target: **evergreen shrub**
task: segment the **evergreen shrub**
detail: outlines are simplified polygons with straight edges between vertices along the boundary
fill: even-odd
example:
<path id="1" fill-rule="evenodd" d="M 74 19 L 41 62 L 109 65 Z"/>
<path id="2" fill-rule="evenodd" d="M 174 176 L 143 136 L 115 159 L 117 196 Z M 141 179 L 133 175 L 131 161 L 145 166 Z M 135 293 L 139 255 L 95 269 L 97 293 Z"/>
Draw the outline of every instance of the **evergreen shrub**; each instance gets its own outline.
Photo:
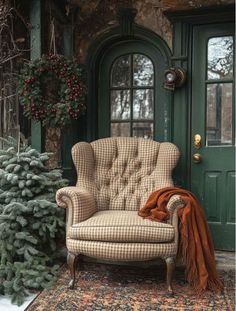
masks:
<path id="1" fill-rule="evenodd" d="M 50 288 L 54 284 L 59 266 L 55 262 L 55 258 L 57 254 L 57 240 L 64 237 L 64 211 L 58 208 L 55 201 L 55 196 L 56 190 L 67 185 L 67 181 L 62 178 L 62 173 L 59 169 L 48 170 L 44 163 L 49 159 L 49 153 L 41 153 L 29 146 L 26 140 L 22 136 L 19 144 L 13 137 L 6 139 L 0 138 L 3 146 L 0 149 L 0 295 L 10 295 L 13 303 L 22 304 L 26 295 L 32 290 L 37 290 L 45 288 Z"/>

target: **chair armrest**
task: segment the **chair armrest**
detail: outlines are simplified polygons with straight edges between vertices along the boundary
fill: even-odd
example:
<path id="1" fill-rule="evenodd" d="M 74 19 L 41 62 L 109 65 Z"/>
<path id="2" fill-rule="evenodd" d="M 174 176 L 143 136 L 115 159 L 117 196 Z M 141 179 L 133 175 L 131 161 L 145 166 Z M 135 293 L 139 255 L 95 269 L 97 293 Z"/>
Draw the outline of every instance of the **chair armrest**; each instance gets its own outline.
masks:
<path id="1" fill-rule="evenodd" d="M 178 209 L 183 207 L 185 206 L 185 202 L 182 200 L 180 195 L 172 195 L 169 200 L 167 204 L 167 209 L 169 212 L 170 216 L 167 222 L 173 226 L 175 231 L 175 239 L 174 241 L 177 246 L 179 242 L 179 224 L 178 213 Z"/>
<path id="2" fill-rule="evenodd" d="M 172 214 L 176 208 L 184 207 L 185 203 L 182 199 L 180 195 L 172 195 L 169 200 L 167 206 L 167 210 L 168 210 L 170 214 Z"/>
<path id="3" fill-rule="evenodd" d="M 63 208 L 69 208 L 69 210 L 71 210 L 72 217 L 71 222 L 73 224 L 83 221 L 89 218 L 97 211 L 96 204 L 94 197 L 91 193 L 87 190 L 83 188 L 73 187 L 66 187 L 59 189 L 56 194 L 56 199 L 58 206 L 62 207 Z"/>
<path id="4" fill-rule="evenodd" d="M 173 218 L 173 214 L 174 216 L 175 212 L 176 214 L 178 209 L 183 207 L 185 206 L 185 202 L 182 200 L 180 195 L 172 195 L 167 204 L 167 210 L 169 211 L 170 217 L 168 222 L 172 224 Z"/>

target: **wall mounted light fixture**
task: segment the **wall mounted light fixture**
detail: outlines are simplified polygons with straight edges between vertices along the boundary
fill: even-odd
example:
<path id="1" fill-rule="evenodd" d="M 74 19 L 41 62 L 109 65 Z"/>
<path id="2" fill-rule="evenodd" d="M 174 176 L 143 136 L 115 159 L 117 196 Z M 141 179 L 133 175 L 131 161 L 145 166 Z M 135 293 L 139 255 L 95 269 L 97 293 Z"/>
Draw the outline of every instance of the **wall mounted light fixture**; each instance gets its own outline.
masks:
<path id="1" fill-rule="evenodd" d="M 174 91 L 176 87 L 177 88 L 182 87 L 186 80 L 186 71 L 185 69 L 174 67 L 172 67 L 164 71 L 164 88 L 169 90 Z"/>

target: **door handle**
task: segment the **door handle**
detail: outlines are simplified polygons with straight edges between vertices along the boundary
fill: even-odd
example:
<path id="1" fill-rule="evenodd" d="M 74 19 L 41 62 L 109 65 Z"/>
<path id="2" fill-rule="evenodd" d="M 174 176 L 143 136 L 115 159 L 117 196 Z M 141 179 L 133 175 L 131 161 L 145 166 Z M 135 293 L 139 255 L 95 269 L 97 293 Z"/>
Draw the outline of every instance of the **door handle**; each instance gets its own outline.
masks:
<path id="1" fill-rule="evenodd" d="M 200 134 L 196 134 L 195 136 L 194 134 L 194 146 L 196 149 L 200 149 L 201 147 L 201 135 Z"/>
<path id="2" fill-rule="evenodd" d="M 195 153 L 192 158 L 193 158 L 193 162 L 197 164 L 201 162 L 202 161 L 202 157 L 201 154 L 197 153 Z"/>

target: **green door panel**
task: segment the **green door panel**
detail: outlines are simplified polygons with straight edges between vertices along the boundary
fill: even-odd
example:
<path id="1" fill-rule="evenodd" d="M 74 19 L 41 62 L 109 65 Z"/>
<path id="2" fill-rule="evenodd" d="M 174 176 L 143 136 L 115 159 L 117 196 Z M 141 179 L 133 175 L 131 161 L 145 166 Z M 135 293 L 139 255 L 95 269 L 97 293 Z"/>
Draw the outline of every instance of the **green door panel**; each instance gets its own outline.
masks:
<path id="1" fill-rule="evenodd" d="M 234 82 L 233 77 L 230 73 L 228 65 L 234 51 L 234 45 L 231 44 L 231 38 L 234 38 L 234 25 L 229 23 L 218 24 L 195 26 L 193 30 L 193 52 L 192 97 L 192 117 L 191 154 L 199 153 L 202 158 L 201 163 L 194 163 L 193 158 L 191 164 L 191 189 L 197 196 L 206 213 L 208 221 L 213 237 L 215 248 L 223 250 L 234 250 L 235 246 L 235 161 L 234 116 Z M 201 135 L 201 146 L 198 150 L 194 145 L 194 137 L 197 133 Z M 232 49 L 232 53 L 226 52 L 225 49 Z"/>
<path id="2" fill-rule="evenodd" d="M 163 88 L 163 74 L 168 65 L 168 62 L 165 55 L 163 55 L 161 51 L 148 42 L 143 41 L 136 39 L 133 40 L 122 41 L 112 45 L 104 54 L 99 66 L 99 74 L 98 107 L 98 138 L 106 137 L 110 137 L 110 123 L 111 119 L 110 117 L 111 113 L 110 102 L 110 73 L 112 65 L 116 59 L 123 55 L 132 54 L 142 54 L 148 57 L 152 61 L 154 68 L 154 112 L 154 140 L 163 141 L 171 140 L 171 126 L 170 122 L 171 108 L 171 94 Z"/>

